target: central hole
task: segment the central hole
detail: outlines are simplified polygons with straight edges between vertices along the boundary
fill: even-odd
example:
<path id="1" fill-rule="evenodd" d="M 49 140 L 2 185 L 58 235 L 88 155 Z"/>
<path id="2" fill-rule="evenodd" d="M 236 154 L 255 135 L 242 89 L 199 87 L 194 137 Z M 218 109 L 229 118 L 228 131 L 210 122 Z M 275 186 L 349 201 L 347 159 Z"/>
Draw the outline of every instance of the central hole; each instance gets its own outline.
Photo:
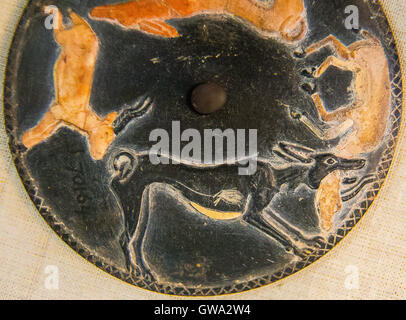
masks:
<path id="1" fill-rule="evenodd" d="M 191 97 L 191 101 L 192 105 L 197 112 L 201 114 L 209 114 L 213 113 L 222 108 L 225 104 L 227 100 L 227 94 L 225 90 L 220 86 L 214 83 L 205 83 L 197 86 L 193 91 Z"/>

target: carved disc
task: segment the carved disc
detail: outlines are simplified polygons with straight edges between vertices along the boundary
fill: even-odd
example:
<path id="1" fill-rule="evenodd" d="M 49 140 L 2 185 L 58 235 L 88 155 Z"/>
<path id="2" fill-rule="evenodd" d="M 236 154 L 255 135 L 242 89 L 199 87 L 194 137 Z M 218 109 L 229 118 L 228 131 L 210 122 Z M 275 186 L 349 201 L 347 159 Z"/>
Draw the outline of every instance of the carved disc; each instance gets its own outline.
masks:
<path id="1" fill-rule="evenodd" d="M 349 1 L 223 0 L 110 1 L 40 0 L 29 2 L 16 31 L 9 55 L 4 92 L 5 119 L 12 155 L 26 190 L 42 216 L 61 238 L 83 257 L 109 273 L 138 287 L 169 294 L 199 296 L 235 293 L 266 285 L 299 271 L 324 255 L 343 239 L 367 211 L 385 180 L 394 154 L 401 117 L 401 73 L 394 39 L 379 1 Z M 195 88 L 203 84 L 203 90 L 196 93 Z M 205 112 L 196 112 L 196 104 Z"/>

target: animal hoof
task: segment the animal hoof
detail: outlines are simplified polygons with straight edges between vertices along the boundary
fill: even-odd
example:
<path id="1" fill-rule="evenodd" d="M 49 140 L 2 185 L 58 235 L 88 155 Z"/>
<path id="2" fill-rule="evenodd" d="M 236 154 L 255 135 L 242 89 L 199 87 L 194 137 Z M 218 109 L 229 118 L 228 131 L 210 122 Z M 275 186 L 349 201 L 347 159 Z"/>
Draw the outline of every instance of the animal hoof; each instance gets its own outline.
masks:
<path id="1" fill-rule="evenodd" d="M 140 269 L 136 266 L 131 265 L 127 267 L 129 274 L 135 277 L 139 277 L 141 274 L 141 273 Z"/>
<path id="2" fill-rule="evenodd" d="M 314 74 L 317 69 L 314 66 L 311 70 L 309 69 L 304 69 L 301 73 L 301 75 L 307 78 L 315 79 Z"/>
<path id="3" fill-rule="evenodd" d="M 311 248 L 297 249 L 299 248 L 293 248 L 292 250 L 295 255 L 303 259 L 307 258 L 307 257 L 313 253 L 313 249 Z"/>
<path id="4" fill-rule="evenodd" d="M 301 48 L 299 49 L 294 52 L 294 56 L 297 58 L 301 59 L 305 58 L 307 54 L 304 48 Z"/>
<path id="5" fill-rule="evenodd" d="M 317 90 L 317 86 L 315 85 L 313 85 L 309 83 L 306 83 L 301 86 L 301 87 L 304 91 L 311 95 L 313 95 Z"/>
<path id="6" fill-rule="evenodd" d="M 314 247 L 321 248 L 324 246 L 325 246 L 325 239 L 323 237 L 319 236 L 318 236 L 314 238 L 310 241 L 312 242 Z"/>
<path id="7" fill-rule="evenodd" d="M 143 277 L 146 281 L 151 282 L 155 282 L 156 280 L 154 276 L 153 276 L 151 272 L 147 271 L 144 270 L 143 273 Z"/>
<path id="8" fill-rule="evenodd" d="M 316 248 L 320 248 L 324 247 L 326 242 L 324 238 L 320 236 L 315 236 L 317 237 L 307 238 L 303 239 L 307 247 L 307 250 L 312 250 Z"/>

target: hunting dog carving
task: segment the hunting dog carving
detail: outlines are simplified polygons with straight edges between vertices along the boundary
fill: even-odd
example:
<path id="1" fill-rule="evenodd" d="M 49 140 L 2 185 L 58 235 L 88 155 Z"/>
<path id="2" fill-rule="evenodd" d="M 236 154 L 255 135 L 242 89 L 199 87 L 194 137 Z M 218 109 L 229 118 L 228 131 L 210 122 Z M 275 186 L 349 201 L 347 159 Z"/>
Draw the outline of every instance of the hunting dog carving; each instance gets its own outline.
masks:
<path id="1" fill-rule="evenodd" d="M 127 254 L 131 252 L 130 263 L 141 268 L 147 274 L 152 276 L 142 254 L 142 246 L 151 212 L 145 202 L 145 191 L 157 184 L 167 184 L 179 191 L 185 199 L 196 205 L 196 213 L 203 214 L 206 210 L 240 212 L 239 216 L 234 219 L 240 219 L 253 226 L 262 232 L 280 242 L 286 249 L 297 255 L 302 256 L 307 248 L 317 246 L 323 239 L 319 237 L 307 237 L 296 230 L 283 221 L 275 221 L 270 217 L 266 216 L 263 211 L 284 185 L 293 190 L 303 184 L 314 190 L 319 188 L 320 183 L 328 174 L 337 170 L 358 170 L 364 167 L 366 160 L 348 160 L 337 157 L 332 154 L 319 154 L 307 148 L 284 143 L 280 143 L 279 147 L 275 148 L 275 153 L 292 163 L 285 169 L 275 169 L 270 162 L 263 160 L 258 162 L 257 172 L 251 176 L 242 176 L 238 174 L 239 163 L 209 166 L 182 163 L 178 165 L 170 164 L 151 165 L 148 154 L 136 154 L 130 151 L 120 151 L 113 159 L 111 164 L 113 172 L 111 186 L 124 211 L 125 231 L 122 237 L 122 247 Z"/>

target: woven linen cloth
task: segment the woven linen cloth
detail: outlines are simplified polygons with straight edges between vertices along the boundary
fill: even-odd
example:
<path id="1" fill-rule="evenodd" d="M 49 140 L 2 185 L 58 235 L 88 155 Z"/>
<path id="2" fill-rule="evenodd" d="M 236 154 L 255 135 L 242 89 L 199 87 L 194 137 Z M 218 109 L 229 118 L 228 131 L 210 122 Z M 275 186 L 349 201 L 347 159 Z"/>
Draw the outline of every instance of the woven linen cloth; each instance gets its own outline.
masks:
<path id="1" fill-rule="evenodd" d="M 392 167 L 385 183 L 378 197 L 362 220 L 340 244 L 320 260 L 294 275 L 262 288 L 239 294 L 218 297 L 214 299 L 406 299 L 406 141 L 403 118 L 401 131 Z M 3 121 L 3 98 L 1 89 L 0 119 L 0 295 L 0 299 L 185 299 L 185 298 L 162 295 L 137 288 L 117 279 L 102 271 L 78 255 L 59 238 L 43 220 L 30 200 L 13 165 L 9 151 Z M 23 0 L 0 0 L 1 9 L 0 18 L 0 76 L 3 85 L 8 51 L 15 28 L 27 1 Z M 394 32 L 403 68 L 403 83 L 406 84 L 406 0 L 387 0 L 381 2 Z M 58 268 L 59 281 L 58 288 L 46 285 L 47 274 L 49 266 Z M 348 285 L 348 276 L 358 274 L 358 285 Z M 406 109 L 405 98 L 403 104 Z"/>

